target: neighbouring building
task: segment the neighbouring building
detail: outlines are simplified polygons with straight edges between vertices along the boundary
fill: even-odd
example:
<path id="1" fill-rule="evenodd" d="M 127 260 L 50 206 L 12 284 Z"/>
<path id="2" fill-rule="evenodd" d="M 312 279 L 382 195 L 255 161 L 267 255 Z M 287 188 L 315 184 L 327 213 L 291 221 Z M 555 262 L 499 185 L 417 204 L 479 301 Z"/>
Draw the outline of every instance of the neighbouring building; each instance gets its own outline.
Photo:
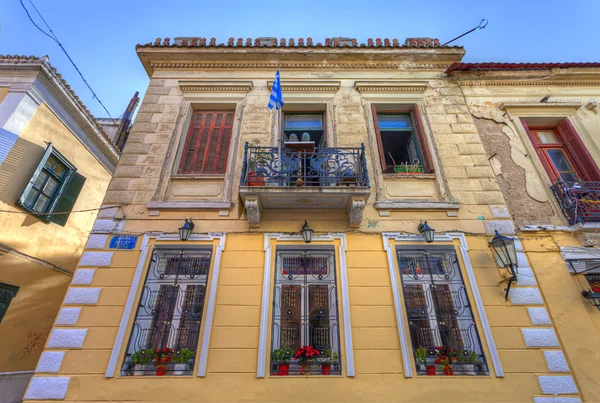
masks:
<path id="1" fill-rule="evenodd" d="M 597 65 L 487 66 L 461 64 L 465 49 L 428 38 L 370 40 L 364 45 L 351 38 L 305 39 L 231 39 L 224 45 L 213 39 L 184 37 L 137 45 L 138 55 L 151 80 L 113 178 L 73 279 L 25 396 L 25 400 L 112 401 L 275 401 L 310 400 L 498 401 L 547 403 L 599 401 L 600 356 L 596 352 L 600 313 L 591 303 L 596 293 L 571 271 L 596 270 L 589 257 L 600 250 L 580 247 L 596 239 L 580 210 L 571 220 L 569 205 L 594 205 L 594 188 L 572 183 L 596 181 L 598 112 L 594 99 L 600 96 L 600 70 Z M 496 232 L 512 237 L 503 242 L 514 245 L 518 274 L 501 267 L 489 243 Z M 267 108 L 278 67 L 285 104 L 280 114 Z M 564 150 L 565 156 L 577 160 L 571 169 L 549 149 Z M 546 169 L 562 178 L 552 195 Z"/>
<path id="2" fill-rule="evenodd" d="M 74 272 L 120 157 L 118 149 L 57 71 L 52 68 L 47 57 L 0 56 L 0 341 L 0 402 L 20 401 L 43 349 L 69 284 L 81 281 L 80 277 L 73 279 Z"/>

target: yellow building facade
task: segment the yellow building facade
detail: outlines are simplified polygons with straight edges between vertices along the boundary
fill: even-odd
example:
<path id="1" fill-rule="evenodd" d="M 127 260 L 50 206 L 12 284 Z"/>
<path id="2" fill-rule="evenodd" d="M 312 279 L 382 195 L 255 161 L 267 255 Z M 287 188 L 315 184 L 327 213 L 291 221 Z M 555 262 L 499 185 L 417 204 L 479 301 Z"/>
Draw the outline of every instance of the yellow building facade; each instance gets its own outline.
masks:
<path id="1" fill-rule="evenodd" d="M 351 38 L 333 38 L 317 44 L 310 39 L 230 39 L 225 45 L 205 38 L 174 38 L 137 46 L 137 51 L 151 81 L 114 176 L 75 275 L 81 279 L 70 286 L 24 399 L 29 400 L 105 401 L 326 400 L 572 402 L 600 400 L 595 382 L 599 359 L 592 349 L 597 337 L 597 310 L 578 293 L 559 246 L 575 246 L 575 238 L 560 228 L 541 235 L 525 209 L 508 189 L 488 148 L 495 145 L 483 111 L 493 111 L 490 91 L 514 87 L 468 86 L 454 69 L 465 53 L 461 47 L 442 46 L 433 38 L 371 40 L 361 45 Z M 496 232 L 514 237 L 519 272 L 515 283 L 506 269 L 499 267 L 489 243 Z M 280 114 L 266 107 L 278 86 L 273 76 L 279 67 L 284 104 Z M 548 193 L 534 165 L 526 188 Z M 568 226 L 562 212 L 552 203 L 552 226 Z M 424 240 L 428 227 L 436 229 L 432 243 Z M 508 155 L 520 144 L 507 141 Z"/>
<path id="2" fill-rule="evenodd" d="M 3 392 L 0 402 L 20 401 L 38 361 L 78 262 L 119 158 L 119 154 L 92 117 L 45 58 L 17 56 L 0 56 L 0 229 L 0 338 L 3 342 L 0 348 L 0 388 Z M 73 210 L 86 212 L 69 214 Z"/>

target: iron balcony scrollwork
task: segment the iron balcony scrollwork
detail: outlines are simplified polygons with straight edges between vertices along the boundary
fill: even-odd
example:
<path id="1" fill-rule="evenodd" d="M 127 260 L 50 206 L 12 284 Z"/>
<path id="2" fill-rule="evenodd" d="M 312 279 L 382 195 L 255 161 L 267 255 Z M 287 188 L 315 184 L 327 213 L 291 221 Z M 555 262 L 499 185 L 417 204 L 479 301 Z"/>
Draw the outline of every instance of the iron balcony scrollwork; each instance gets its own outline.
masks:
<path id="1" fill-rule="evenodd" d="M 600 182 L 564 182 L 560 181 L 551 187 L 551 188 L 563 212 L 571 225 L 579 223 L 583 224 L 591 222 L 600 222 Z"/>
<path id="2" fill-rule="evenodd" d="M 240 186 L 258 186 L 281 187 L 304 186 L 351 186 L 368 188 L 370 184 L 367 170 L 365 148 L 364 143 L 358 148 L 350 148 L 338 147 L 334 148 L 318 147 L 311 150 L 299 151 L 286 148 L 249 146 L 246 142 L 244 156 Z"/>

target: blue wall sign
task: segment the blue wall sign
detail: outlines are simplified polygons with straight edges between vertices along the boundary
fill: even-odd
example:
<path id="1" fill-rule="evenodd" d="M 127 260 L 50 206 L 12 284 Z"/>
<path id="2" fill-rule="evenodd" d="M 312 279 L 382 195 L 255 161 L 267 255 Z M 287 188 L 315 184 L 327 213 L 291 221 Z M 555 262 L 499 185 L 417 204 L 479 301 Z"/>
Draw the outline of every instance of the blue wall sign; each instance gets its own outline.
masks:
<path id="1" fill-rule="evenodd" d="M 110 242 L 109 247 L 111 249 L 134 249 L 137 242 L 138 236 L 120 235 L 122 236 L 113 236 Z"/>

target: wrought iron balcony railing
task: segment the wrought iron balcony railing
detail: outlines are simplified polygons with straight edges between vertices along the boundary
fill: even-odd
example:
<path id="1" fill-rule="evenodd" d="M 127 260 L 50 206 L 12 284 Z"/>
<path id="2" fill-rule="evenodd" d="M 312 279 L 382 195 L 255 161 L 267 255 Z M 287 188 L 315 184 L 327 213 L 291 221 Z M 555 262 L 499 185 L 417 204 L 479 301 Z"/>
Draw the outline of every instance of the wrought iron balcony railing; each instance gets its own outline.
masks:
<path id="1" fill-rule="evenodd" d="M 339 186 L 369 187 L 369 181 L 364 144 L 359 148 L 316 148 L 304 150 L 292 150 L 288 148 L 250 146 L 246 142 L 244 156 L 240 186 L 293 187 L 307 186 L 312 187 Z"/>
<path id="2" fill-rule="evenodd" d="M 557 182 L 551 188 L 560 205 L 563 212 L 569 221 L 570 225 L 578 223 L 600 222 L 600 182 Z"/>

